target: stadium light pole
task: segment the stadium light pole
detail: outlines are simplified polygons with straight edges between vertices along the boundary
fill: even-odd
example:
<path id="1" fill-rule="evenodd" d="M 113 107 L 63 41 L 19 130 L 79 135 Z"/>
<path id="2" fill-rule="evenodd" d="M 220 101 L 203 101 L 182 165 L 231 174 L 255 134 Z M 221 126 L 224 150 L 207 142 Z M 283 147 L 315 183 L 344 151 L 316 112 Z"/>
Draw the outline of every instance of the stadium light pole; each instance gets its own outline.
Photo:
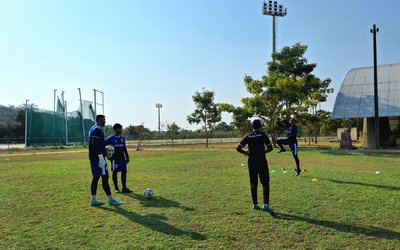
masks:
<path id="1" fill-rule="evenodd" d="M 276 51 L 276 17 L 283 17 L 287 15 L 287 8 L 285 8 L 280 4 L 277 3 L 277 1 L 268 1 L 268 4 L 264 1 L 262 9 L 262 14 L 272 16 L 272 39 L 273 37 L 272 44 L 273 44 L 272 48 L 272 52 L 275 53 Z"/>
<path id="2" fill-rule="evenodd" d="M 162 108 L 162 104 L 161 103 L 157 103 L 156 106 L 157 109 L 158 107 L 158 126 L 159 134 L 161 132 L 160 119 L 160 108 Z"/>
<path id="3" fill-rule="evenodd" d="M 26 99 L 25 106 L 25 147 L 27 147 L 27 133 L 28 135 L 27 130 L 27 119 L 28 121 L 27 116 L 27 112 L 28 114 L 27 110 L 28 102 L 30 100 Z"/>
<path id="4" fill-rule="evenodd" d="M 372 29 L 370 29 L 370 31 L 373 35 L 373 49 L 374 77 L 374 108 L 375 138 L 375 148 L 378 149 L 379 147 L 379 119 L 378 98 L 378 89 L 377 68 L 377 58 L 376 37 L 376 33 L 379 32 L 379 27 L 378 29 L 374 23 Z"/>

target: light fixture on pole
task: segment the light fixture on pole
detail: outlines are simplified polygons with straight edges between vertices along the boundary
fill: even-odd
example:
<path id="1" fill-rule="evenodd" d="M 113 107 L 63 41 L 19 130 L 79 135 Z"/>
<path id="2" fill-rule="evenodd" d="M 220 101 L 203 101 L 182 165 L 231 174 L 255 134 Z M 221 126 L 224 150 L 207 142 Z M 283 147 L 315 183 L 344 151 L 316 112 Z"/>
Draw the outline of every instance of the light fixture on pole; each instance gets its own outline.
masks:
<path id="1" fill-rule="evenodd" d="M 161 103 L 157 103 L 156 106 L 157 109 L 158 107 L 158 126 L 159 134 L 161 132 L 160 119 L 160 108 L 162 108 L 162 104 Z"/>
<path id="2" fill-rule="evenodd" d="M 273 20 L 272 27 L 273 31 L 272 32 L 273 38 L 272 42 L 273 42 L 272 52 L 275 53 L 276 51 L 276 26 L 275 19 L 278 15 L 278 17 L 283 17 L 287 15 L 287 8 L 285 8 L 280 4 L 277 3 L 277 1 L 268 1 L 268 3 L 267 3 L 264 1 L 262 9 L 262 14 L 264 15 L 268 15 L 272 16 Z"/>

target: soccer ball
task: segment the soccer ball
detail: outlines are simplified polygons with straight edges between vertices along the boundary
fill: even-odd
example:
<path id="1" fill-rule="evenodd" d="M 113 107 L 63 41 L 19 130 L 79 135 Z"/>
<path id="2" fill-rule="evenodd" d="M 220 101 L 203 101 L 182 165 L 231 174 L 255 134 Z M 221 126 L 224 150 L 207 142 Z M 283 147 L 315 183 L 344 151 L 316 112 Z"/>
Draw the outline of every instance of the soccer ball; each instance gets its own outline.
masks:
<path id="1" fill-rule="evenodd" d="M 261 98 L 266 99 L 267 97 L 267 91 L 264 91 L 260 94 Z"/>
<path id="2" fill-rule="evenodd" d="M 145 189 L 143 194 L 146 199 L 150 199 L 152 198 L 154 194 L 151 188 L 147 188 Z"/>
<path id="3" fill-rule="evenodd" d="M 107 158 L 108 158 L 112 157 L 115 151 L 115 149 L 113 145 L 108 145 L 104 148 L 106 148 Z"/>

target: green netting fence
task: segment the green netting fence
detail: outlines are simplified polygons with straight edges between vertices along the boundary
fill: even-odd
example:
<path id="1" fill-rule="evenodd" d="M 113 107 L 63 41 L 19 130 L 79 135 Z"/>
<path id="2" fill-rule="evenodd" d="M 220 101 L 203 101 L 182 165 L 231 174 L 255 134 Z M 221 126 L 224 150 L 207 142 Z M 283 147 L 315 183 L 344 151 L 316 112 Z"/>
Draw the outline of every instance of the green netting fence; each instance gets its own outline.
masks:
<path id="1" fill-rule="evenodd" d="M 82 107 L 80 111 L 66 112 L 64 107 L 59 100 L 58 103 L 56 112 L 36 108 L 33 106 L 28 106 L 26 111 L 27 117 L 26 119 L 27 123 L 27 146 L 45 146 L 51 145 L 55 146 L 62 145 L 72 145 L 77 144 L 82 145 L 88 143 L 88 132 L 90 128 L 95 122 L 95 113 L 90 101 L 82 101 Z"/>

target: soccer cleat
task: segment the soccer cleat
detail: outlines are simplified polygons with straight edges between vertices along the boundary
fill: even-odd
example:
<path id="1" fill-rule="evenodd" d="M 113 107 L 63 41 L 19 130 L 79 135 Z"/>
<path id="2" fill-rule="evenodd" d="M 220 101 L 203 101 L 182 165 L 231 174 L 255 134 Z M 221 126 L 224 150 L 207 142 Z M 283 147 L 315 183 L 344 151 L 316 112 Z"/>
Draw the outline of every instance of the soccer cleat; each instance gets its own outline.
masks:
<path id="1" fill-rule="evenodd" d="M 133 191 L 127 188 L 126 188 L 122 190 L 122 193 L 132 193 Z"/>
<path id="2" fill-rule="evenodd" d="M 266 204 L 264 204 L 263 207 L 263 211 L 265 211 L 269 213 L 270 215 L 274 216 L 275 215 L 272 209 Z"/>
<path id="3" fill-rule="evenodd" d="M 296 169 L 297 174 L 295 175 L 298 176 L 299 176 L 301 172 L 301 169 L 299 168 L 300 169 Z"/>
<path id="4" fill-rule="evenodd" d="M 253 210 L 260 210 L 260 208 L 258 204 L 253 204 L 252 207 Z"/>
<path id="5" fill-rule="evenodd" d="M 107 203 L 110 205 L 121 205 L 125 203 L 122 202 L 114 199 L 110 201 Z"/>
<path id="6" fill-rule="evenodd" d="M 91 204 L 91 206 L 100 206 L 104 204 L 105 204 L 105 202 L 97 201 L 92 201 Z"/>
<path id="7" fill-rule="evenodd" d="M 280 153 L 285 152 L 287 151 L 283 148 L 284 149 L 281 149 L 277 152 Z"/>

